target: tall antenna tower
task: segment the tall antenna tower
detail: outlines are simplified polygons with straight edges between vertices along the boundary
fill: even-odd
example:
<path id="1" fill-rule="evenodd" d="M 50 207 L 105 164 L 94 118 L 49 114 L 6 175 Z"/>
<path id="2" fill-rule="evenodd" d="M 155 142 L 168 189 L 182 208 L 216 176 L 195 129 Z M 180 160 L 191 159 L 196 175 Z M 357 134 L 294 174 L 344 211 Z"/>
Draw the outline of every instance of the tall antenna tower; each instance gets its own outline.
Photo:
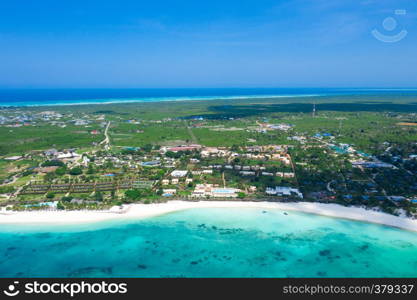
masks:
<path id="1" fill-rule="evenodd" d="M 312 117 L 314 118 L 316 114 L 316 105 L 314 101 L 313 106 Z"/>

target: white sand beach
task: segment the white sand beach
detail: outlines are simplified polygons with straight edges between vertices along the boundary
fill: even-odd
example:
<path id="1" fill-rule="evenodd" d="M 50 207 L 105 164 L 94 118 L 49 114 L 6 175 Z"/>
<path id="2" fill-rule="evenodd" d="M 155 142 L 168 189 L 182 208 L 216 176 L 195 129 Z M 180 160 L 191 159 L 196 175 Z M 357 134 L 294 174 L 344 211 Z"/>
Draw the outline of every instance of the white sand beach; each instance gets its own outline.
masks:
<path id="1" fill-rule="evenodd" d="M 166 203 L 154 204 L 136 204 L 126 205 L 122 207 L 114 207 L 110 210 L 106 211 L 33 211 L 19 212 L 0 210 L 0 224 L 73 224 L 131 218 L 135 219 L 151 217 L 177 211 L 194 208 L 237 208 L 249 207 L 265 209 L 279 209 L 285 211 L 297 211 L 331 217 L 348 219 L 380 224 L 413 231 L 417 231 L 417 221 L 403 216 L 399 217 L 372 210 L 368 210 L 358 207 L 346 207 L 335 204 L 329 204 L 305 202 L 290 203 L 270 202 L 222 201 L 201 201 L 197 202 L 179 201 L 174 200 Z"/>

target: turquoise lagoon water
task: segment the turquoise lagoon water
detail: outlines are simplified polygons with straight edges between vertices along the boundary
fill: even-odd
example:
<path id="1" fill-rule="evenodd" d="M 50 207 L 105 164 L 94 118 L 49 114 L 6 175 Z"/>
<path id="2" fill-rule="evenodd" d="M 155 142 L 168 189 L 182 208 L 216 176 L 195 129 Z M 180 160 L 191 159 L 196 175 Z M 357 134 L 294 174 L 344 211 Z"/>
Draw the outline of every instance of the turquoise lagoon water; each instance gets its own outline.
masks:
<path id="1" fill-rule="evenodd" d="M 378 225 L 301 213 L 271 209 L 265 210 L 254 208 L 224 208 L 218 209 L 196 208 L 141 220 L 127 220 L 78 225 L 44 226 L 3 225 L 0 230 L 0 277 L 211 277 L 417 277 L 417 233 Z"/>

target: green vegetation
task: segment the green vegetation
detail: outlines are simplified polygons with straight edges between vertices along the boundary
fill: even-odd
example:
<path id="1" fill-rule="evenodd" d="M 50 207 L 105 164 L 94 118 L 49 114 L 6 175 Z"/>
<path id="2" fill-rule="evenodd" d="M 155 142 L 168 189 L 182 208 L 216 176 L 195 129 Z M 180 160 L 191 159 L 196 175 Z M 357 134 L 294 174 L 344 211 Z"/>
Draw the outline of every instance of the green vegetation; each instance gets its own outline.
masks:
<path id="1" fill-rule="evenodd" d="M 58 201 L 58 209 L 103 209 L 124 203 L 151 203 L 175 197 L 188 200 L 200 184 L 237 189 L 236 197 L 240 199 L 265 199 L 267 189 L 278 186 L 298 189 L 307 201 L 333 202 L 345 205 L 364 205 L 368 207 L 377 207 L 394 214 L 404 211 L 409 214 L 416 214 L 416 204 L 410 200 L 417 199 L 417 142 L 417 99 L 413 96 L 330 96 L 314 98 L 317 112 L 312 116 L 312 99 L 308 97 L 292 98 L 221 100 L 160 103 L 138 103 L 49 107 L 45 118 L 45 107 L 2 108 L 0 115 L 11 120 L 0 125 L 0 192 L 4 203 L 13 204 L 16 209 L 43 209 L 35 203 Z M 173 169 L 189 171 L 187 175 L 175 181 L 170 175 Z M 201 155 L 206 147 L 215 147 L 225 155 Z M 280 201 L 300 200 L 293 195 L 271 197 Z M 185 149 L 180 151 L 170 148 L 198 144 L 202 147 Z M 260 149 L 267 145 L 280 145 L 278 150 Z M 108 142 L 103 132 L 109 123 Z M 282 159 L 287 155 L 289 160 Z"/>

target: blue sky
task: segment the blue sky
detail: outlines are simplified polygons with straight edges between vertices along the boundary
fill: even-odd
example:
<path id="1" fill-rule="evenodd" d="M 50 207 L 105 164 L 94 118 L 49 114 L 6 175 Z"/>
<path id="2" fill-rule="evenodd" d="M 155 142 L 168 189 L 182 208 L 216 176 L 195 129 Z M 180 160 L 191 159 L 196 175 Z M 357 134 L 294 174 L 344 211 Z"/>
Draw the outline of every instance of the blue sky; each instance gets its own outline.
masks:
<path id="1" fill-rule="evenodd" d="M 417 87 L 417 0 L 287 0 L 224 0 L 198 1 L 174 0 L 170 1 L 112 0 L 57 1 L 53 0 L 0 0 L 0 88 L 25 87 L 33 88 L 86 87 L 116 88 L 121 87 L 149 88 L 154 87 Z M 370 33 L 374 29 L 390 37 L 407 30 L 407 37 L 395 43 L 381 42 Z M 381 23 L 390 16 L 398 22 L 394 29 L 388 30 Z M 406 14 L 395 15 L 397 9 L 406 9 Z"/>

